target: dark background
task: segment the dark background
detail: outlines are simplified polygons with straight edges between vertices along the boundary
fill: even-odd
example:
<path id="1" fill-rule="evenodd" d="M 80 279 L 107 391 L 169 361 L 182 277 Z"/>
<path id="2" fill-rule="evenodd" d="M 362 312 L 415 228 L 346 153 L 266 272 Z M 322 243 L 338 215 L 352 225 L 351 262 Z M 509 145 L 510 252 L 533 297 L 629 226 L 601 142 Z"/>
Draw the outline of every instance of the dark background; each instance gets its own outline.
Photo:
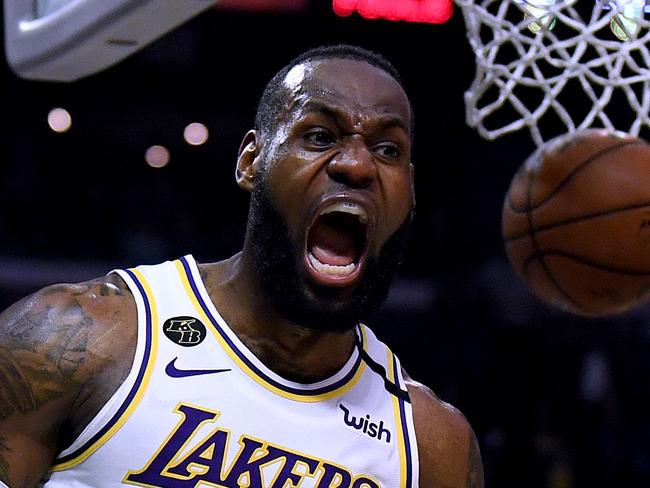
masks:
<path id="1" fill-rule="evenodd" d="M 0 162 L 0 305 L 4 306 L 49 283 L 86 280 L 114 268 L 153 263 L 191 253 L 201 262 L 223 259 L 240 250 L 249 197 L 236 186 L 233 175 L 238 146 L 245 132 L 252 126 L 256 104 L 267 80 L 293 56 L 322 43 L 352 42 L 385 54 L 401 72 L 417 114 L 413 161 L 416 168 L 417 215 L 408 258 L 385 306 L 369 323 L 393 347 L 412 376 L 433 388 L 440 397 L 462 410 L 475 428 L 483 453 L 487 487 L 544 487 L 553 488 L 644 487 L 650 486 L 649 414 L 650 333 L 647 308 L 609 319 L 585 319 L 554 310 L 536 300 L 512 272 L 506 260 L 500 234 L 501 205 L 514 171 L 534 148 L 526 134 L 515 134 L 493 142 L 484 141 L 464 123 L 463 93 L 474 75 L 474 58 L 465 37 L 460 10 L 443 26 L 334 16 L 329 2 L 312 0 L 301 12 L 210 10 L 107 71 L 70 84 L 21 80 L 2 64 L 2 158 Z M 73 116 L 72 130 L 62 134 L 52 132 L 45 121 L 50 108 L 64 106 Z M 210 128 L 210 140 L 203 146 L 191 147 L 182 140 L 183 127 L 196 120 Z M 143 152 L 153 144 L 163 144 L 171 150 L 171 162 L 163 169 L 146 166 Z"/>

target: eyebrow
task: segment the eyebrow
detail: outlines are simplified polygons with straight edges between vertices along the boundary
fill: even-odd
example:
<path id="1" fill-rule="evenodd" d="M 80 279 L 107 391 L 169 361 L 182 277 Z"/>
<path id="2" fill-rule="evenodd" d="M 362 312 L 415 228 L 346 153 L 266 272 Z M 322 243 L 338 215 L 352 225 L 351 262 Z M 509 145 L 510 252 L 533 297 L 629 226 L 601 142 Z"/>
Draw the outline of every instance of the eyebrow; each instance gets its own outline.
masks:
<path id="1" fill-rule="evenodd" d="M 330 104 L 316 99 L 309 99 L 302 105 L 297 108 L 297 112 L 308 113 L 320 113 L 327 117 L 339 120 L 348 120 L 348 115 L 346 111 Z M 382 114 L 378 117 L 381 119 L 381 124 L 384 128 L 397 127 L 401 128 L 408 134 L 410 134 L 410 125 L 401 117 L 397 115 L 387 114 Z"/>

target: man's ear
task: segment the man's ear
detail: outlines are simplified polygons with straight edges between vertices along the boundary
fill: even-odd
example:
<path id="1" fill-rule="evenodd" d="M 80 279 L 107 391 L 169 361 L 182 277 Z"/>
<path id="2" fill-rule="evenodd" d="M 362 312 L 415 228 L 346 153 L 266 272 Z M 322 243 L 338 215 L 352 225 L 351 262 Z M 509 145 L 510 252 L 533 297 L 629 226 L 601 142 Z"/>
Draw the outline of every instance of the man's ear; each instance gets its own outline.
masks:
<path id="1" fill-rule="evenodd" d="M 254 130 L 249 130 L 243 139 L 239 149 L 236 171 L 236 180 L 239 186 L 243 189 L 250 192 L 253 190 L 255 178 L 259 171 L 262 163 L 262 159 L 260 155 L 261 143 L 259 133 Z"/>

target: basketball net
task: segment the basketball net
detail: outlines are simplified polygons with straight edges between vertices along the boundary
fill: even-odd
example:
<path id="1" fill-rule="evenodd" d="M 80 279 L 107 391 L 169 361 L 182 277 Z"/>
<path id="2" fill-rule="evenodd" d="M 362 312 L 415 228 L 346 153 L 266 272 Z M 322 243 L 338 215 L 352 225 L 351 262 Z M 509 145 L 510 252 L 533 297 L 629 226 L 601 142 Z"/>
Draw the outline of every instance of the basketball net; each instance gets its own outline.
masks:
<path id="1" fill-rule="evenodd" d="M 463 12 L 469 41 L 476 56 L 476 76 L 465 94 L 466 122 L 488 140 L 495 139 L 505 134 L 527 128 L 538 149 L 552 138 L 565 133 L 569 136 L 577 131 L 591 127 L 599 127 L 638 136 L 642 129 L 650 129 L 650 56 L 647 45 L 650 41 L 649 22 L 644 18 L 645 0 L 454 0 Z"/>

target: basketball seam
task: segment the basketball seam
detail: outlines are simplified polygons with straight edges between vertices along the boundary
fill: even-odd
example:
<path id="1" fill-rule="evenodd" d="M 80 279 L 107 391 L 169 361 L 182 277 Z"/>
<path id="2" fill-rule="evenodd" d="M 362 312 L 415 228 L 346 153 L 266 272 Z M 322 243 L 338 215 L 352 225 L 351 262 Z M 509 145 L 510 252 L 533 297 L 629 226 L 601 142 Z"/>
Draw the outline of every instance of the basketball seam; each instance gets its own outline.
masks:
<path id="1" fill-rule="evenodd" d="M 524 276 L 528 277 L 528 270 L 531 263 L 535 260 L 539 260 L 543 270 L 544 271 L 554 287 L 563 295 L 565 299 L 575 307 L 589 313 L 596 313 L 595 311 L 579 303 L 561 287 L 549 269 L 544 259 L 546 254 L 539 251 L 537 251 L 532 254 L 524 261 L 523 266 Z M 530 280 L 526 280 L 531 284 Z"/>
<path id="2" fill-rule="evenodd" d="M 560 250 L 551 249 L 546 251 L 541 251 L 530 256 L 524 263 L 525 272 L 530 263 L 534 258 L 550 256 L 555 256 L 564 257 L 599 270 L 621 275 L 634 276 L 650 276 L 650 269 L 646 270 L 637 270 L 622 268 L 617 268 L 602 264 L 568 252 Z"/>
<path id="3" fill-rule="evenodd" d="M 587 221 L 591 219 L 595 219 L 615 214 L 648 207 L 650 208 L 650 202 L 645 202 L 645 203 L 630 205 L 625 207 L 592 213 L 567 219 L 550 224 L 540 226 L 534 229 L 535 234 L 553 229 L 564 225 Z M 503 236 L 504 243 L 510 243 L 530 235 L 530 231 L 525 231 L 522 233 L 509 236 Z M 530 220 L 528 225 L 531 225 Z"/>
<path id="4" fill-rule="evenodd" d="M 524 276 L 527 277 L 527 281 L 532 284 L 528 277 L 527 269 L 529 264 L 534 258 L 538 258 L 543 270 L 552 284 L 574 307 L 593 313 L 589 308 L 583 306 L 579 303 L 562 288 L 552 273 L 547 264 L 536 238 L 536 231 L 533 225 L 533 210 L 539 207 L 531 207 L 532 193 L 532 188 L 537 179 L 539 173 L 534 173 L 532 178 L 529 179 L 527 189 L 528 208 L 526 212 L 529 228 L 529 233 L 533 246 L 535 252 L 524 262 Z"/>
<path id="5" fill-rule="evenodd" d="M 632 141 L 626 141 L 614 146 L 610 146 L 599 151 L 588 158 L 584 161 L 572 171 L 561 181 L 557 185 L 541 202 L 534 206 L 531 205 L 532 198 L 529 191 L 528 200 L 528 206 L 524 208 L 516 207 L 512 199 L 512 195 L 510 194 L 507 202 L 510 209 L 515 213 L 524 213 L 538 209 L 547 203 L 563 188 L 581 171 L 596 160 L 610 152 L 625 146 L 640 144 L 646 144 L 643 142 L 634 140 Z M 528 181 L 532 182 L 536 181 L 539 172 L 534 172 L 534 178 Z M 529 184 L 529 189 L 532 188 L 532 183 Z"/>

